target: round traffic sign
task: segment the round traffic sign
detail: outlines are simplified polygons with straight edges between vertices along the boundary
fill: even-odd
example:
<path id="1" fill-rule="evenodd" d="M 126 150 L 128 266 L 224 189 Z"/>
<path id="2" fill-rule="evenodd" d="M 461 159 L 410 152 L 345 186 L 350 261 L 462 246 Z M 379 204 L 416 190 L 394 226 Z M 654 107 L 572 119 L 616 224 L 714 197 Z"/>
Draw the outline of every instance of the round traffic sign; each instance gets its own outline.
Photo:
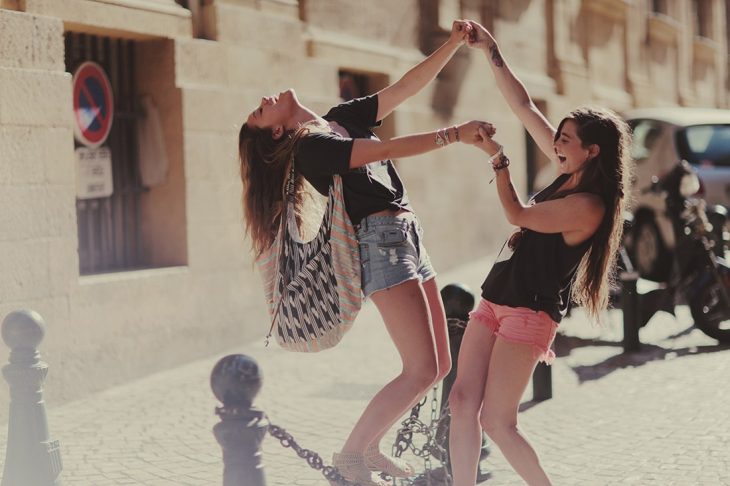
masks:
<path id="1" fill-rule="evenodd" d="M 113 103 L 113 95 L 110 82 L 101 66 L 91 61 L 87 61 L 81 64 L 76 70 L 73 76 L 73 91 L 74 131 L 76 140 L 89 147 L 97 147 L 104 143 L 110 132 L 112 125 L 114 112 Z"/>

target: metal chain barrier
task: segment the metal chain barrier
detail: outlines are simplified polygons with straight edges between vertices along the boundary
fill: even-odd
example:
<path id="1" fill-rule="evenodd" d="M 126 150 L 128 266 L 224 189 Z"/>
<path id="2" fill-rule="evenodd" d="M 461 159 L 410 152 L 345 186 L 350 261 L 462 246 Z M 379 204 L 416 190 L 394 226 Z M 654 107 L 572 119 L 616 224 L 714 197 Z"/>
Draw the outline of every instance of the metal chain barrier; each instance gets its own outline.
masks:
<path id="1" fill-rule="evenodd" d="M 448 407 L 439 412 L 438 385 L 433 388 L 431 403 L 431 410 L 430 425 L 419 419 L 421 408 L 426 404 L 428 396 L 412 408 L 410 416 L 402 422 L 393 447 L 393 455 L 400 458 L 405 451 L 409 451 L 415 456 L 421 458 L 424 462 L 424 473 L 414 478 L 406 478 L 401 480 L 401 485 L 415 486 L 424 484 L 428 486 L 442 485 L 451 486 L 451 478 L 448 472 L 448 458 L 439 438 L 442 422 L 449 419 Z M 442 464 L 443 477 L 435 478 L 431 460 L 433 456 Z M 414 435 L 421 435 L 426 439 L 420 448 L 414 442 Z"/>
<path id="2" fill-rule="evenodd" d="M 271 436 L 280 441 L 281 445 L 285 448 L 292 448 L 300 458 L 304 459 L 311 468 L 322 472 L 322 474 L 327 480 L 336 482 L 343 486 L 360 486 L 359 483 L 354 483 L 344 479 L 335 467 L 331 466 L 325 466 L 321 457 L 315 452 L 308 449 L 305 449 L 298 445 L 293 436 L 284 429 L 271 423 L 268 427 L 268 431 Z"/>

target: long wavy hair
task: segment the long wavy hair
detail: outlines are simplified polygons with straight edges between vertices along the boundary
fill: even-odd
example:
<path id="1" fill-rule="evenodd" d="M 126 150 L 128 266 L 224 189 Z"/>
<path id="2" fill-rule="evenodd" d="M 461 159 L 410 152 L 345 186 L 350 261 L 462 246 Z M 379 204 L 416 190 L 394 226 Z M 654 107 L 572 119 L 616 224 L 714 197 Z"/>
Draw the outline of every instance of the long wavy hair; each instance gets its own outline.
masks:
<path id="1" fill-rule="evenodd" d="M 633 173 L 633 162 L 630 156 L 631 133 L 627 123 L 611 110 L 593 107 L 581 107 L 571 112 L 560 122 L 555 137 L 556 141 L 565 123 L 570 119 L 577 124 L 577 134 L 585 149 L 594 144 L 600 147 L 599 154 L 584 164 L 577 187 L 554 194 L 551 198 L 561 197 L 567 194 L 584 192 L 596 194 L 602 199 L 605 207 L 604 217 L 592 238 L 591 246 L 579 264 L 572 287 L 571 296 L 576 303 L 583 306 L 591 317 L 600 321 L 600 312 L 608 307 L 610 287 L 615 284 L 615 268 L 623 231 L 623 213 L 627 205 L 627 200 Z"/>
<path id="2" fill-rule="evenodd" d="M 286 201 L 286 183 L 299 141 L 311 131 L 321 131 L 325 129 L 315 122 L 309 122 L 296 129 L 285 132 L 278 140 L 274 139 L 272 130 L 268 128 L 257 128 L 244 123 L 239 132 L 240 173 L 243 186 L 243 210 L 245 222 L 245 230 L 251 239 L 254 254 L 257 258 L 272 244 L 279 228 Z M 304 178 L 297 174 L 295 181 L 295 211 L 298 222 L 301 221 L 303 201 L 308 192 Z"/>

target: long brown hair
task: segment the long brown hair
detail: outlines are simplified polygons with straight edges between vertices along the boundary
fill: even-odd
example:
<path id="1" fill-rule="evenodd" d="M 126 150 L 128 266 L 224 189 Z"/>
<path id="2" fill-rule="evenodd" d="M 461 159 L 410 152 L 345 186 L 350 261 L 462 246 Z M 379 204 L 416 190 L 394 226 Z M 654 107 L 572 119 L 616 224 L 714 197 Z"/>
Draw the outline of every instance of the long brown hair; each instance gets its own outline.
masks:
<path id="1" fill-rule="evenodd" d="M 591 246 L 580 262 L 572 287 L 572 300 L 585 307 L 591 317 L 600 320 L 599 313 L 608 307 L 609 290 L 615 282 L 615 266 L 623 231 L 623 213 L 626 207 L 633 170 L 633 164 L 630 154 L 631 133 L 627 124 L 614 112 L 608 109 L 592 107 L 582 107 L 573 111 L 560 122 L 555 136 L 556 141 L 566 121 L 571 120 L 577 124 L 577 134 L 584 148 L 594 144 L 600 147 L 598 155 L 587 161 L 581 171 L 581 175 L 577 186 L 567 191 L 562 191 L 552 197 L 559 197 L 571 193 L 587 192 L 599 195 L 605 206 L 604 216 L 592 239 Z"/>
<path id="2" fill-rule="evenodd" d="M 278 230 L 285 203 L 286 182 L 298 143 L 302 138 L 318 125 L 313 121 L 296 129 L 285 132 L 278 140 L 274 138 L 271 128 L 257 128 L 244 123 L 239 131 L 239 149 L 241 178 L 243 185 L 243 208 L 245 223 L 245 229 L 252 241 L 253 252 L 257 258 L 272 244 Z M 295 180 L 295 211 L 299 217 L 305 191 L 303 177 L 297 176 Z"/>

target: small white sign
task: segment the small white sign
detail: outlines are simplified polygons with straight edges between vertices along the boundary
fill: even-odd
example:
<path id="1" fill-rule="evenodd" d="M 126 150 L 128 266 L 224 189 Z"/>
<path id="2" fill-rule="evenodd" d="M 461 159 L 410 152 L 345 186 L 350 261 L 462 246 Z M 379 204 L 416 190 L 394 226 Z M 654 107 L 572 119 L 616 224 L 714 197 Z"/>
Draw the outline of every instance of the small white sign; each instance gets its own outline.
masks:
<path id="1" fill-rule="evenodd" d="M 75 150 L 77 162 L 77 199 L 87 199 L 107 197 L 113 194 L 113 179 L 111 150 L 107 147 L 92 148 L 80 147 Z"/>

